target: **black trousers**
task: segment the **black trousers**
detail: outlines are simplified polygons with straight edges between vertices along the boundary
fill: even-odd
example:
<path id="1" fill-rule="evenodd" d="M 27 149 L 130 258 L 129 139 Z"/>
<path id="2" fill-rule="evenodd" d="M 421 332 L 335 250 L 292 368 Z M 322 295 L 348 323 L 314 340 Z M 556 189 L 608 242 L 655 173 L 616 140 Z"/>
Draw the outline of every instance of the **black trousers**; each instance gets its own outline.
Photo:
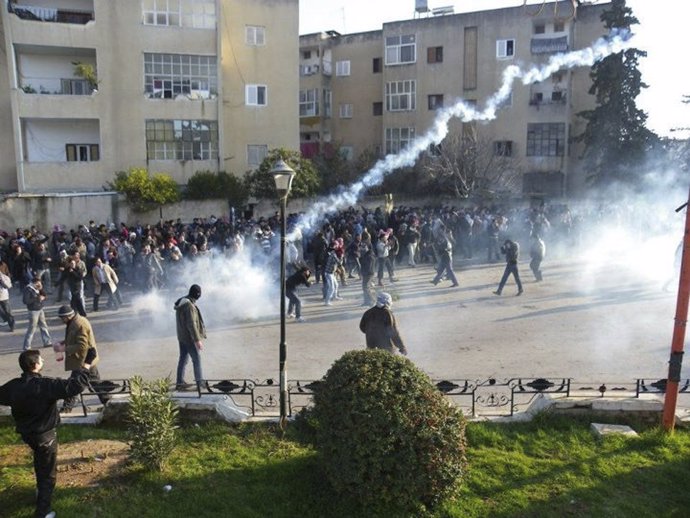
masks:
<path id="1" fill-rule="evenodd" d="M 35 517 L 44 517 L 50 512 L 52 496 L 56 484 L 57 472 L 57 461 L 58 443 L 56 430 L 52 429 L 42 434 L 30 434 L 22 435 L 23 440 L 33 451 L 33 459 L 37 488 L 37 495 Z"/>
<path id="2" fill-rule="evenodd" d="M 9 299 L 4 301 L 0 301 L 0 317 L 4 321 L 8 323 L 10 330 L 14 330 L 15 320 L 10 309 Z"/>

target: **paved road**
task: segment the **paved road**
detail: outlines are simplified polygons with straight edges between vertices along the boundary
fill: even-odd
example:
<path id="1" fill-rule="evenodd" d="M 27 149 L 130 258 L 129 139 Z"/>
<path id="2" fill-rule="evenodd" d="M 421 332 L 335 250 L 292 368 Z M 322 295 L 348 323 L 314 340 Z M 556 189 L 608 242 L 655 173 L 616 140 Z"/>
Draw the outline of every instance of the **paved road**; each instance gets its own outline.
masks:
<path id="1" fill-rule="evenodd" d="M 571 377 L 579 381 L 629 382 L 639 377 L 666 378 L 675 309 L 675 294 L 662 291 L 660 281 L 648 279 L 616 263 L 593 267 L 583 263 L 548 261 L 544 264 L 544 283 L 535 283 L 526 263 L 520 265 L 526 292 L 518 298 L 511 280 L 500 298 L 492 294 L 503 271 L 503 264 L 464 264 L 461 260 L 456 267 L 461 287 L 451 288 L 447 281 L 436 287 L 430 283 L 433 273 L 430 265 L 398 269 L 399 282 L 385 288 L 395 297 L 394 309 L 412 360 L 434 378 Z M 103 377 L 120 378 L 139 373 L 149 378 L 175 375 L 177 353 L 172 302 L 186 292 L 177 290 L 143 298 L 132 291 L 125 293 L 127 304 L 118 312 L 106 310 L 88 315 L 95 329 L 101 356 L 100 369 Z M 240 286 L 228 286 L 204 296 L 199 301 L 209 331 L 203 362 L 205 378 L 277 378 L 279 331 L 277 314 L 237 321 L 227 318 L 243 293 Z M 306 323 L 287 322 L 288 372 L 290 379 L 319 379 L 345 351 L 363 347 L 363 336 L 359 331 L 361 289 L 356 281 L 342 290 L 344 300 L 327 307 L 320 302 L 320 286 L 303 289 Z M 16 357 L 21 347 L 27 317 L 17 293 L 12 298 L 18 324 L 14 334 L 0 327 L 0 382 L 18 373 Z M 64 326 L 56 320 L 57 305 L 53 302 L 47 310 L 53 337 L 61 340 Z M 52 361 L 52 353 L 47 353 L 46 374 L 62 375 L 62 365 Z M 38 334 L 34 338 L 34 346 L 41 346 Z M 682 377 L 690 377 L 687 366 Z"/>

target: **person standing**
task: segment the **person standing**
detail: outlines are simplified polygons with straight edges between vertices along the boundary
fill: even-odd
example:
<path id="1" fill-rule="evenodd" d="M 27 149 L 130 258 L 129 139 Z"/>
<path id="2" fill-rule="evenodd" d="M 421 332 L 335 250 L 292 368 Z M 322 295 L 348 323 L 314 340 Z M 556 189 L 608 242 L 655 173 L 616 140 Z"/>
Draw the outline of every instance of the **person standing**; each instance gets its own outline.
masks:
<path id="1" fill-rule="evenodd" d="M 545 244 L 538 233 L 533 233 L 530 246 L 530 255 L 531 259 L 530 263 L 530 267 L 534 275 L 537 282 L 543 281 L 542 273 L 540 267 L 542 261 L 545 255 Z"/>
<path id="2" fill-rule="evenodd" d="M 65 371 L 76 371 L 85 368 L 88 372 L 89 383 L 94 390 L 98 390 L 100 374 L 96 366 L 99 360 L 94 332 L 88 319 L 76 313 L 72 307 L 63 304 L 58 311 L 58 316 L 66 326 L 64 341 L 53 344 L 54 352 L 64 352 Z M 70 413 L 76 404 L 76 397 L 65 398 L 61 412 Z M 98 394 L 99 399 L 104 406 L 109 401 L 110 396 Z"/>
<path id="3" fill-rule="evenodd" d="M 363 302 L 362 306 L 371 306 L 374 302 L 372 286 L 372 280 L 376 271 L 376 257 L 371 246 L 364 244 L 362 245 L 361 264 L 361 276 L 363 296 Z"/>
<path id="4" fill-rule="evenodd" d="M 12 282 L 9 274 L 9 270 L 6 263 L 0 261 L 0 318 L 8 324 L 9 328 L 9 332 L 13 332 L 15 325 L 15 319 L 12 313 L 9 298 L 9 291 L 12 286 Z"/>
<path id="5" fill-rule="evenodd" d="M 26 305 L 28 314 L 28 325 L 23 344 L 23 350 L 27 350 L 31 348 L 33 337 L 38 326 L 39 327 L 44 347 L 50 347 L 53 345 L 46 321 L 44 310 L 44 304 L 47 297 L 42 284 L 40 276 L 35 276 L 30 284 L 24 289 L 23 296 L 23 303 Z"/>
<path id="6" fill-rule="evenodd" d="M 518 270 L 519 250 L 519 244 L 507 238 L 500 250 L 506 256 L 506 266 L 497 290 L 492 293 L 500 296 L 507 280 L 509 275 L 513 275 L 518 288 L 517 297 L 523 293 L 523 289 Z"/>
<path id="7" fill-rule="evenodd" d="M 61 420 L 56 405 L 58 400 L 77 396 L 88 384 L 88 372 L 76 369 L 68 380 L 43 377 L 41 373 L 44 363 L 39 350 L 26 350 L 19 355 L 19 364 L 22 371 L 21 377 L 13 379 L 0 387 L 0 405 L 10 406 L 17 432 L 25 443 L 32 449 L 37 491 L 35 517 L 55 518 L 55 513 L 51 511 L 51 502 L 57 479 L 57 464 L 58 442 L 56 429 Z"/>
<path id="8" fill-rule="evenodd" d="M 70 257 L 65 272 L 67 282 L 70 292 L 70 304 L 73 309 L 82 316 L 86 317 L 84 294 L 84 280 L 87 274 L 86 263 L 82 260 L 79 252 L 74 252 Z"/>
<path id="9" fill-rule="evenodd" d="M 445 275 L 452 283 L 451 287 L 456 287 L 459 285 L 453 270 L 452 239 L 446 231 L 442 231 L 436 247 L 439 258 L 439 264 L 437 270 L 437 274 L 431 282 L 436 286 Z"/>
<path id="10" fill-rule="evenodd" d="M 179 345 L 179 357 L 176 376 L 176 390 L 186 390 L 192 386 L 184 381 L 185 370 L 189 357 L 192 359 L 195 381 L 198 389 L 203 380 L 200 352 L 204 349 L 202 339 L 206 338 L 206 332 L 204 322 L 200 311 L 196 304 L 201 295 L 201 289 L 199 285 L 193 284 L 190 288 L 187 296 L 179 298 L 175 303 L 177 336 Z"/>
<path id="11" fill-rule="evenodd" d="M 297 289 L 300 285 L 304 285 L 308 287 L 312 285 L 310 278 L 311 273 L 308 267 L 304 266 L 291 275 L 286 281 L 286 295 L 289 300 L 289 303 L 287 311 L 287 317 L 296 317 L 296 322 L 303 322 L 304 320 L 301 315 L 301 300 L 297 294 Z"/>
<path id="12" fill-rule="evenodd" d="M 390 352 L 394 354 L 398 351 L 403 355 L 407 355 L 407 350 L 400 336 L 397 326 L 396 320 L 391 310 L 392 302 L 392 298 L 389 293 L 380 292 L 377 297 L 376 305 L 368 309 L 363 315 L 359 325 L 361 332 L 365 333 L 366 339 L 366 345 L 368 349 L 382 349 Z"/>
<path id="13" fill-rule="evenodd" d="M 119 278 L 116 273 L 109 264 L 104 263 L 99 256 L 96 260 L 92 272 L 94 284 L 93 311 L 98 313 L 100 296 L 104 291 L 108 296 L 108 306 L 113 308 L 117 311 L 122 301 L 118 289 Z"/>

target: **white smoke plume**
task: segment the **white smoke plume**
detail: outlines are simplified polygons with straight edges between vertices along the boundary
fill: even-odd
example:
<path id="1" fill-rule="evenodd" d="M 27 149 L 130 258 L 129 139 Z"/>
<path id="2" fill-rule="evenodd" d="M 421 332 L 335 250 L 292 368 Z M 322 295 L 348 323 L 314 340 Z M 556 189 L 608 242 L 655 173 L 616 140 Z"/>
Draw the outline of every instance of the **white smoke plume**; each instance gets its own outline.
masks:
<path id="1" fill-rule="evenodd" d="M 300 219 L 299 228 L 312 229 L 325 213 L 355 204 L 365 189 L 381 184 L 386 175 L 398 169 L 413 165 L 421 153 L 427 150 L 431 144 L 440 144 L 448 133 L 451 119 L 458 118 L 464 122 L 477 121 L 489 121 L 495 119 L 497 110 L 510 95 L 514 82 L 520 80 L 524 85 L 545 80 L 557 71 L 592 65 L 610 55 L 623 51 L 631 46 L 631 33 L 627 32 L 614 32 L 608 37 L 599 39 L 590 47 L 575 51 L 553 55 L 545 65 L 533 66 L 525 70 L 516 65 L 510 65 L 503 72 L 502 84 L 496 92 L 486 100 L 484 107 L 480 110 L 461 99 L 451 106 L 440 111 L 429 130 L 424 134 L 414 139 L 412 143 L 396 154 L 391 154 L 380 160 L 357 182 L 344 191 L 327 197 L 317 202 Z"/>

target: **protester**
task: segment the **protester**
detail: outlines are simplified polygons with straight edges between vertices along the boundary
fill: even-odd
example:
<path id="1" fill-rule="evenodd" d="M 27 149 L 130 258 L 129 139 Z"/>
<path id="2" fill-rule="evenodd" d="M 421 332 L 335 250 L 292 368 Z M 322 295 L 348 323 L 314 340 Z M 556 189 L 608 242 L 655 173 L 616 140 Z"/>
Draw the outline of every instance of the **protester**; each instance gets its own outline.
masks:
<path id="1" fill-rule="evenodd" d="M 506 282 L 510 274 L 513 275 L 518 288 L 517 297 L 523 293 L 523 289 L 518 270 L 519 250 L 519 244 L 507 238 L 500 250 L 505 255 L 506 261 L 506 266 L 497 290 L 493 292 L 496 295 L 501 295 Z"/>
<path id="2" fill-rule="evenodd" d="M 9 332 L 13 332 L 15 327 L 15 319 L 12 313 L 9 298 L 9 291 L 12 287 L 12 283 L 6 263 L 0 261 L 0 318 L 9 325 Z"/>
<path id="3" fill-rule="evenodd" d="M 311 273 L 308 267 L 304 266 L 291 275 L 286 281 L 286 295 L 289 300 L 287 315 L 289 317 L 295 317 L 297 323 L 305 321 L 301 314 L 302 305 L 301 300 L 297 294 L 297 288 L 301 285 L 308 287 L 312 285 L 310 278 Z"/>
<path id="4" fill-rule="evenodd" d="M 403 355 L 407 355 L 407 350 L 401 338 L 397 327 L 396 320 L 391 310 L 392 302 L 392 298 L 388 293 L 382 292 L 378 294 L 376 305 L 365 312 L 362 317 L 359 325 L 360 329 L 366 336 L 366 345 L 368 349 L 382 349 L 394 353 L 398 351 Z"/>
<path id="5" fill-rule="evenodd" d="M 10 406 L 17 432 L 32 450 L 37 492 L 35 518 L 55 518 L 55 512 L 51 511 L 51 501 L 57 478 L 57 464 L 58 442 L 56 429 L 60 421 L 56 404 L 59 399 L 73 398 L 82 392 L 88 383 L 88 373 L 84 370 L 75 370 L 69 379 L 65 380 L 43 377 L 41 373 L 44 363 L 39 350 L 26 350 L 19 355 L 19 364 L 22 371 L 21 377 L 12 380 L 0 387 L 0 405 Z"/>
<path id="6" fill-rule="evenodd" d="M 42 285 L 41 278 L 36 275 L 28 286 L 24 289 L 23 296 L 23 303 L 26 305 L 28 314 L 28 325 L 23 344 L 23 350 L 27 350 L 31 348 L 33 337 L 37 328 L 39 327 L 44 348 L 53 346 L 45 316 L 44 309 L 44 304 L 47 297 Z"/>
<path id="7" fill-rule="evenodd" d="M 196 304 L 201 295 L 201 287 L 194 283 L 190 288 L 187 296 L 179 298 L 175 303 L 177 336 L 179 345 L 179 357 L 176 376 L 176 390 L 188 390 L 192 386 L 184 381 L 184 374 L 189 357 L 191 357 L 193 366 L 195 380 L 197 388 L 202 384 L 203 378 L 200 353 L 203 349 L 202 339 L 206 339 L 206 332 L 204 322 L 200 311 Z"/>
<path id="8" fill-rule="evenodd" d="M 115 271 L 111 268 L 109 264 L 103 262 L 100 258 L 96 258 L 94 266 L 92 270 L 92 276 L 94 283 L 93 312 L 98 312 L 100 297 L 104 291 L 108 296 L 108 305 L 117 311 L 122 301 L 118 288 L 119 279 Z"/>

